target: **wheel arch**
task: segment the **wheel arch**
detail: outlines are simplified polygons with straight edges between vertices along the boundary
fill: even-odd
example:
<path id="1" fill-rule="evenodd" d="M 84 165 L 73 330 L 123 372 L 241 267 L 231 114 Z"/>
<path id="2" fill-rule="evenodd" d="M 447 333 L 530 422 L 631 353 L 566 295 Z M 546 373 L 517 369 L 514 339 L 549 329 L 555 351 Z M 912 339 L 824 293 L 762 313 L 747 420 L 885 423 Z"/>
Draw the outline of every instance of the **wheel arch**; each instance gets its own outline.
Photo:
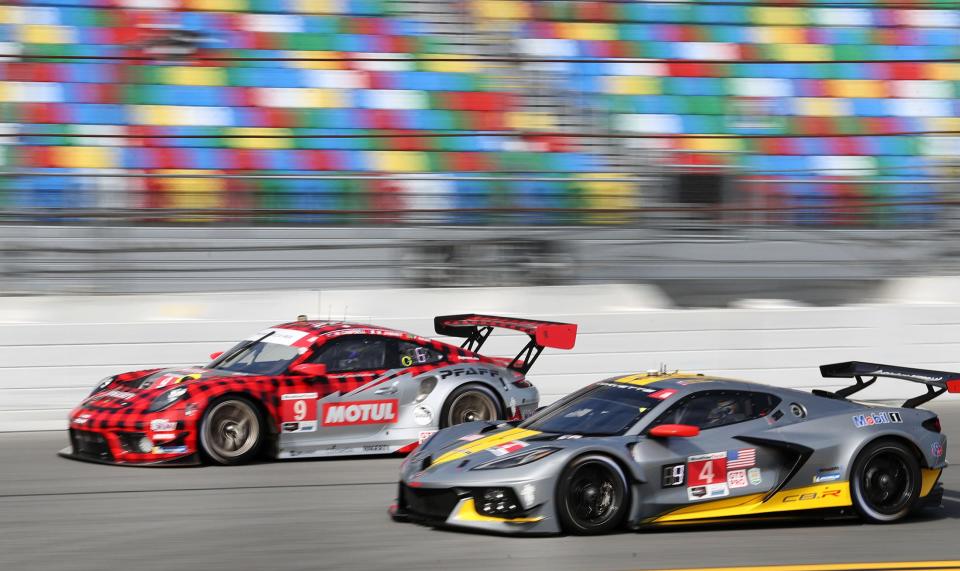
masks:
<path id="1" fill-rule="evenodd" d="M 441 407 L 445 408 L 448 400 L 453 393 L 459 389 L 471 386 L 480 386 L 490 391 L 496 398 L 501 414 L 507 414 L 507 406 L 502 391 L 488 381 L 479 379 L 469 379 L 455 385 L 451 386 L 444 396 Z"/>
<path id="2" fill-rule="evenodd" d="M 899 432 L 884 432 L 864 439 L 859 442 L 856 448 L 850 456 L 847 468 L 847 479 L 853 478 L 853 466 L 865 448 L 876 442 L 887 440 L 905 445 L 910 452 L 916 459 L 921 468 L 928 468 L 930 467 L 919 446 L 908 436 Z"/>
<path id="3" fill-rule="evenodd" d="M 248 391 L 235 389 L 231 389 L 223 392 L 212 395 L 207 399 L 200 414 L 200 419 L 203 419 L 207 411 L 212 403 L 229 397 L 237 397 L 245 399 L 255 406 L 263 419 L 264 425 L 267 429 L 270 441 L 270 445 L 273 446 L 279 433 L 278 417 L 273 409 L 266 402 L 266 395 L 258 395 Z"/>
<path id="4" fill-rule="evenodd" d="M 872 438 L 864 440 L 858 448 L 850 464 L 851 471 L 856 459 L 866 447 L 880 441 L 891 441 L 898 442 L 905 445 L 911 452 L 917 460 L 920 468 L 929 468 L 928 463 L 924 455 L 914 441 L 902 434 L 898 433 L 886 433 L 877 435 Z"/>

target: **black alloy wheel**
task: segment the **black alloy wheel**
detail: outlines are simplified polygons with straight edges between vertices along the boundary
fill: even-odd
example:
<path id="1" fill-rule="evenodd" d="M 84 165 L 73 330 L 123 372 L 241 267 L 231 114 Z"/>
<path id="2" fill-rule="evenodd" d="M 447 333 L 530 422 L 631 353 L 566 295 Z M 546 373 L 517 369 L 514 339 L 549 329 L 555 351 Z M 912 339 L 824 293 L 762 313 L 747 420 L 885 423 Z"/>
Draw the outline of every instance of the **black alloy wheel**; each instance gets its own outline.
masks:
<path id="1" fill-rule="evenodd" d="M 921 478 L 919 462 L 911 449 L 899 442 L 890 440 L 882 440 L 870 444 L 857 456 L 851 476 L 851 495 L 855 509 L 863 519 L 871 523 L 889 523 L 899 520 L 908 515 L 919 499 Z"/>
<path id="2" fill-rule="evenodd" d="M 580 535 L 590 535 L 606 533 L 620 526 L 626 514 L 628 493 L 626 479 L 620 467 L 607 456 L 589 455 L 574 460 L 564 471 L 558 483 L 557 496 L 557 506 L 562 527 L 567 532 Z"/>

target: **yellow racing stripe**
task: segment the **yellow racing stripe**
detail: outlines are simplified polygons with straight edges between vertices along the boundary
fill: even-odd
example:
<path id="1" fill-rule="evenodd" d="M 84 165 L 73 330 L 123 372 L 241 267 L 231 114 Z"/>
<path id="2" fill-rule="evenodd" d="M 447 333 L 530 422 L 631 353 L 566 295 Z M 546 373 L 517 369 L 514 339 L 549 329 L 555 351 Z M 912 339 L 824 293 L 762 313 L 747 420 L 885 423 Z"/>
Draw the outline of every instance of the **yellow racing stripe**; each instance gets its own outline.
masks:
<path id="1" fill-rule="evenodd" d="M 762 501 L 765 494 L 756 494 L 695 504 L 678 509 L 656 518 L 652 523 L 661 523 L 674 522 L 793 511 L 824 508 L 843 507 L 852 505 L 848 482 L 836 482 L 828 484 L 821 484 L 788 490 L 778 492 L 766 502 Z"/>
<path id="2" fill-rule="evenodd" d="M 438 457 L 431 465 L 436 465 L 457 460 L 478 452 L 513 441 L 519 440 L 541 434 L 541 432 L 537 431 L 518 428 L 515 428 L 502 432 L 467 443 Z"/>
<path id="3" fill-rule="evenodd" d="M 849 563 L 837 564 L 814 564 L 759 566 L 726 567 L 676 569 L 662 569 L 656 571 L 854 571 L 869 570 L 884 571 L 927 570 L 938 570 L 951 569 L 960 567 L 960 560 L 950 560 L 946 561 L 892 562 Z"/>

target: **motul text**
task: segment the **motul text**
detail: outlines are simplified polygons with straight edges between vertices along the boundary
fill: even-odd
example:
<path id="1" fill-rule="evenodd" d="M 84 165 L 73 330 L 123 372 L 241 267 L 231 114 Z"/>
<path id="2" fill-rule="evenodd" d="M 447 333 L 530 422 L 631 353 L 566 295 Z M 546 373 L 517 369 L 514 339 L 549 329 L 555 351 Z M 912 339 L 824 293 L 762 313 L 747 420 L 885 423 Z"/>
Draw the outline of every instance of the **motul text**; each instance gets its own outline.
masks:
<path id="1" fill-rule="evenodd" d="M 345 403 L 327 403 L 322 406 L 322 426 L 338 426 L 372 424 L 391 424 L 397 422 L 398 399 L 390 400 L 368 401 L 357 401 Z"/>

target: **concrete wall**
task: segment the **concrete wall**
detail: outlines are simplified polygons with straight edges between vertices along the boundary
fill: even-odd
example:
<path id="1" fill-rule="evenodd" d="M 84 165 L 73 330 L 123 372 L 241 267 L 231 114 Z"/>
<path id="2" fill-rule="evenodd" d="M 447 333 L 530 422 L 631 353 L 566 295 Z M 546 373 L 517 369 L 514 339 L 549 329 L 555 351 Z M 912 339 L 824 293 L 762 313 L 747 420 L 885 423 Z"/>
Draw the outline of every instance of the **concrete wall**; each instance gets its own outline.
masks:
<path id="1" fill-rule="evenodd" d="M 568 352 L 547 350 L 530 375 L 548 402 L 591 381 L 618 374 L 667 367 L 743 378 L 777 385 L 803 388 L 839 386 L 835 381 L 821 379 L 816 368 L 819 364 L 856 359 L 960 371 L 960 303 L 899 303 L 821 308 L 750 304 L 734 309 L 674 309 L 655 287 L 608 285 L 541 288 L 462 288 L 419 290 L 325 291 L 137 296 L 0 298 L 0 431 L 62 429 L 66 413 L 104 376 L 132 369 L 206 362 L 209 353 L 224 349 L 256 330 L 306 313 L 313 317 L 368 321 L 431 336 L 433 315 L 471 311 L 510 314 L 579 323 L 580 331 L 575 350 Z M 882 381 L 866 394 L 867 398 L 904 398 L 923 390 L 910 382 Z M 523 341 L 520 335 L 502 334 L 492 337 L 487 347 L 489 354 L 513 354 Z"/>

